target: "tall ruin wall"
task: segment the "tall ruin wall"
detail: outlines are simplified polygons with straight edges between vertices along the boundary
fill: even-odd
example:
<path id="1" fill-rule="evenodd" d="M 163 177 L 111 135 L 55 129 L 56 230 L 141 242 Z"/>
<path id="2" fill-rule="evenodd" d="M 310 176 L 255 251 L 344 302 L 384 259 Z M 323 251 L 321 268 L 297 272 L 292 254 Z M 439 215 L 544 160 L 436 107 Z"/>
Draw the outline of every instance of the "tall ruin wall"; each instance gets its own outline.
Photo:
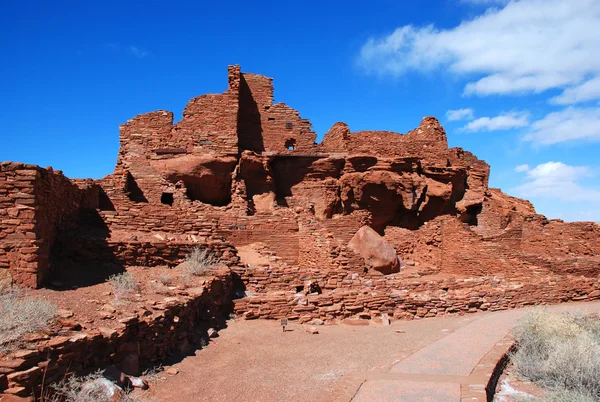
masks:
<path id="1" fill-rule="evenodd" d="M 81 182 L 84 191 L 59 172 L 51 169 L 42 169 L 37 166 L 18 163 L 2 162 L 0 169 L 0 277 L 28 286 L 35 287 L 39 286 L 47 280 L 49 272 L 51 250 L 59 233 L 78 227 L 80 210 L 95 207 L 93 198 L 87 193 L 99 190 L 89 182 Z"/>
<path id="2" fill-rule="evenodd" d="M 547 302 L 579 297 L 595 292 L 594 278 L 600 270 L 599 225 L 588 223 L 567 224 L 537 215 L 531 204 L 488 187 L 489 165 L 461 148 L 448 148 L 445 130 L 434 117 L 423 118 L 417 128 L 405 134 L 388 131 L 352 131 L 344 122 L 335 123 L 318 144 L 310 123 L 298 111 L 274 99 L 273 79 L 261 75 L 241 72 L 240 66 L 229 66 L 224 93 L 198 96 L 189 102 L 177 124 L 171 111 L 159 111 L 138 115 L 121 126 L 119 152 L 115 172 L 98 181 L 70 180 L 58 173 L 28 165 L 2 164 L 0 186 L 1 217 L 0 272 L 29 287 L 43 285 L 49 275 L 65 266 L 79 267 L 112 263 L 123 265 L 177 265 L 193 246 L 212 249 L 237 273 L 250 293 L 235 304 L 241 315 L 268 317 L 296 311 L 298 293 L 306 293 L 305 284 L 313 281 L 324 291 L 317 298 L 347 301 L 334 313 L 314 313 L 315 317 L 375 315 L 384 311 L 375 307 L 381 300 L 390 315 L 402 316 L 402 311 L 415 310 L 394 294 L 419 299 L 419 292 L 449 292 L 454 302 L 439 311 L 450 312 L 461 303 L 468 310 L 462 291 L 471 286 L 473 292 L 492 292 L 499 308 L 515 306 L 501 297 L 509 290 L 527 304 L 543 293 Z M 364 225 L 372 226 L 397 252 L 406 265 L 402 272 L 384 275 L 369 268 L 368 261 L 346 247 L 354 235 Z M 377 303 L 361 311 L 355 302 L 356 295 L 378 292 Z M 261 314 L 253 305 L 267 310 L 274 292 L 280 292 L 276 303 L 287 307 Z M 516 281 L 551 292 L 524 291 Z"/>

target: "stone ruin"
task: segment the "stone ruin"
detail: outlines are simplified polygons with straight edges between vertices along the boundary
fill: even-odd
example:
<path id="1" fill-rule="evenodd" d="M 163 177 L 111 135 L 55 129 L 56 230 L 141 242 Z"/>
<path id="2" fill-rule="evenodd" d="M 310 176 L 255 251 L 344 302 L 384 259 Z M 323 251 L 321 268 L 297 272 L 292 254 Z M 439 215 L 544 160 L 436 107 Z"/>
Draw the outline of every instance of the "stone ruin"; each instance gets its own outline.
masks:
<path id="1" fill-rule="evenodd" d="M 66 178 L 60 171 L 8 161 L 0 164 L 0 280 L 40 288 L 54 280 L 92 281 L 105 274 L 106 263 L 128 266 L 178 265 L 193 245 L 213 250 L 231 269 L 236 285 L 235 311 L 247 318 L 290 318 L 304 322 L 312 319 L 371 318 L 386 313 L 396 318 L 434 316 L 450 312 L 503 309 L 536 303 L 546 303 L 600 297 L 600 227 L 593 223 L 565 223 L 538 215 L 531 204 L 488 187 L 489 165 L 461 148 L 448 148 L 446 133 L 436 118 L 426 116 L 417 128 L 405 134 L 385 131 L 353 131 L 344 123 L 335 123 L 318 145 L 309 121 L 284 103 L 274 103 L 272 79 L 258 74 L 242 73 L 238 65 L 228 67 L 228 88 L 224 93 L 198 96 L 186 104 L 181 121 L 174 123 L 173 113 L 163 110 L 139 115 L 120 126 L 120 146 L 115 172 L 99 180 Z M 373 247 L 392 245 L 403 263 L 379 269 L 372 264 L 373 255 L 367 256 L 348 244 L 363 226 L 369 226 L 381 236 Z M 306 283 L 318 284 L 321 293 L 306 295 Z"/>
<path id="2" fill-rule="evenodd" d="M 36 344 L 0 360 L 0 391 L 19 396 L 39 392 L 43 367 L 46 381 L 59 378 L 68 370 L 83 371 L 88 367 L 115 364 L 125 371 L 131 361 L 145 365 L 163 359 L 168 351 L 193 341 L 193 325 L 212 321 L 222 309 L 233 310 L 238 317 L 295 320 L 299 323 L 344 320 L 351 323 L 393 319 L 411 319 L 570 301 L 600 299 L 600 227 L 593 223 L 567 223 L 538 215 L 531 204 L 488 187 L 489 165 L 461 148 L 448 148 L 445 130 L 434 117 L 425 117 L 417 128 L 405 134 L 385 131 L 353 131 L 344 123 L 335 123 L 318 145 L 309 121 L 284 103 L 274 103 L 272 78 L 241 72 L 237 65 L 228 68 L 228 88 L 224 93 L 205 95 L 190 100 L 177 124 L 168 110 L 142 114 L 120 126 L 120 146 L 115 172 L 101 179 L 69 179 L 57 170 L 13 162 L 0 163 L 0 284 L 12 283 L 33 288 L 87 286 L 102 283 L 112 274 L 130 266 L 178 266 L 194 246 L 212 252 L 227 266 L 203 288 L 183 289 L 178 296 L 150 302 L 152 312 L 121 318 L 117 328 L 86 330 L 68 315 L 59 319 L 55 337 L 29 336 Z"/>

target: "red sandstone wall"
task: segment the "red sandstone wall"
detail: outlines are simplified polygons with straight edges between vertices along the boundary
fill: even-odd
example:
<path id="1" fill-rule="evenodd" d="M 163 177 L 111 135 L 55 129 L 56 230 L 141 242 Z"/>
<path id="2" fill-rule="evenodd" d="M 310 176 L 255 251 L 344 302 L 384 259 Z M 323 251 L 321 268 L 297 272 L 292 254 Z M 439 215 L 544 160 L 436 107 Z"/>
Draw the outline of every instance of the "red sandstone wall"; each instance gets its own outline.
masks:
<path id="1" fill-rule="evenodd" d="M 36 203 L 34 191 L 34 183 L 39 174 L 38 168 L 32 166 L 20 164 L 2 163 L 0 167 L 0 221 L 1 225 L 0 236 L 0 279 L 9 281 L 13 280 L 18 283 L 30 286 L 37 286 L 37 259 L 38 247 L 36 243 L 37 235 L 35 231 L 35 207 Z"/>
<path id="2" fill-rule="evenodd" d="M 173 126 L 173 113 L 165 111 L 152 112 L 136 116 L 120 127 L 120 150 L 115 173 L 124 185 L 127 181 L 124 177 L 129 173 L 136 186 L 140 188 L 145 200 L 158 205 L 164 192 L 174 193 L 173 184 L 166 180 L 164 172 L 157 170 L 152 161 L 173 158 L 182 155 L 213 155 L 218 156 L 238 154 L 238 114 L 240 75 L 239 66 L 229 66 L 228 89 L 222 94 L 204 95 L 191 99 L 184 110 L 182 120 Z M 130 191 L 126 187 L 119 190 Z"/>
<path id="3" fill-rule="evenodd" d="M 371 316 L 386 312 L 397 317 L 430 316 L 444 313 L 507 308 L 535 302 L 598 297 L 595 279 L 600 265 L 599 229 L 596 225 L 552 223 L 537 215 L 530 204 L 488 188 L 489 165 L 459 148 L 448 149 L 445 131 L 434 117 L 424 118 L 418 128 L 404 135 L 385 131 L 351 132 L 345 123 L 336 123 L 318 146 L 308 121 L 283 103 L 274 104 L 272 79 L 260 75 L 240 73 L 239 66 L 231 66 L 228 75 L 228 90 L 219 95 L 206 95 L 190 100 L 181 122 L 173 126 L 173 113 L 161 111 L 138 116 L 121 126 L 121 147 L 115 173 L 97 182 L 101 189 L 81 180 L 71 185 L 66 178 L 28 167 L 1 170 L 0 183 L 1 222 L 0 271 L 18 271 L 23 283 L 34 283 L 44 276 L 53 242 L 61 246 L 53 251 L 57 260 L 93 264 L 107 259 L 125 265 L 177 264 L 192 245 L 205 244 L 218 251 L 257 297 L 240 300 L 237 309 L 249 317 L 276 318 L 289 313 L 289 318 Z M 385 276 L 366 270 L 362 259 L 345 249 L 350 238 L 364 223 L 373 226 L 387 238 L 412 268 L 397 275 Z M 234 247 L 253 246 L 269 263 L 260 267 L 240 266 Z M 325 290 L 321 296 L 297 296 L 297 289 L 312 279 Z M 53 240 L 58 229 L 71 228 L 83 208 L 81 227 L 60 235 L 58 243 Z M 163 205 L 163 193 L 172 195 L 172 205 Z M 554 281 L 556 275 L 563 281 L 557 285 Z"/>
<path id="4" fill-rule="evenodd" d="M 83 375 L 112 364 L 132 375 L 137 375 L 141 373 L 131 372 L 132 361 L 139 362 L 139 369 L 150 368 L 172 355 L 182 355 L 199 346 L 201 338 L 206 338 L 206 330 L 210 327 L 217 327 L 231 309 L 232 278 L 230 274 L 221 273 L 218 277 L 209 279 L 204 287 L 187 289 L 185 293 L 152 305 L 151 310 L 143 310 L 147 314 L 131 316 L 121 319 L 117 328 L 100 328 L 96 330 L 75 330 L 79 324 L 71 319 L 58 320 L 57 328 L 52 328 L 54 334 L 60 334 L 49 339 L 45 336 L 38 336 L 36 344 L 29 344 L 30 348 L 18 351 L 7 359 L 0 361 L 0 397 L 8 390 L 7 394 L 25 397 L 31 395 L 39 396 L 43 386 L 60 381 L 68 374 Z"/>
<path id="5" fill-rule="evenodd" d="M 409 319 L 441 316 L 454 313 L 462 314 L 470 312 L 503 310 L 531 305 L 541 305 L 569 301 L 596 300 L 600 298 L 600 289 L 595 279 L 575 277 L 568 281 L 558 282 L 549 278 L 542 277 L 533 282 L 527 278 L 515 278 L 510 282 L 500 283 L 493 278 L 457 278 L 426 280 L 403 278 L 396 279 L 366 276 L 361 277 L 356 273 L 339 271 L 322 277 L 319 281 L 332 291 L 305 296 L 292 290 L 275 292 L 269 295 L 262 294 L 235 300 L 235 312 L 247 319 L 264 318 L 271 319 L 288 318 L 304 323 L 313 319 L 330 320 L 350 317 L 368 319 L 380 317 L 383 313 L 398 319 Z M 266 289 L 277 289 L 272 284 Z M 253 278 L 262 278 L 256 273 Z"/>
<path id="6" fill-rule="evenodd" d="M 283 153 L 288 152 L 288 145 L 293 146 L 294 153 L 315 153 L 320 149 L 315 143 L 316 135 L 312 130 L 310 122 L 300 117 L 299 112 L 282 103 L 273 104 L 273 87 L 271 78 L 256 74 L 242 73 L 242 93 L 247 96 L 240 95 L 240 109 L 243 113 L 240 120 L 240 144 L 250 150 Z"/>
<path id="7" fill-rule="evenodd" d="M 0 214 L 2 225 L 0 233 L 0 270 L 5 271 L 1 275 L 6 277 L 8 271 L 16 283 L 34 287 L 41 286 L 48 276 L 50 252 L 59 231 L 72 229 L 77 226 L 82 200 L 89 205 L 95 201 L 89 197 L 60 172 L 42 169 L 36 166 L 16 163 L 1 163 L 0 168 Z"/>
<path id="8" fill-rule="evenodd" d="M 336 123 L 324 137 L 322 144 L 323 151 L 333 153 L 342 151 L 357 155 L 370 155 L 380 157 L 425 157 L 432 156 L 432 159 L 440 158 L 449 149 L 445 132 L 437 119 L 430 117 L 425 117 L 419 127 L 404 135 L 395 132 L 385 131 L 367 131 L 349 132 L 348 126 L 343 123 Z"/>

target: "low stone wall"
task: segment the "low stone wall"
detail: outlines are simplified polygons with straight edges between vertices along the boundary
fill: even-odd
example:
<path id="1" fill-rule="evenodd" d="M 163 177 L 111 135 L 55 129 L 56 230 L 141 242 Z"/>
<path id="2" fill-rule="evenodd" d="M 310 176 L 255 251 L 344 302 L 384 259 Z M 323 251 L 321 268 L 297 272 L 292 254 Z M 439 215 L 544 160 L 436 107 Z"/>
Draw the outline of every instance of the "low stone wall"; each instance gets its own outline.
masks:
<path id="1" fill-rule="evenodd" d="M 218 255 L 222 263 L 230 267 L 239 264 L 236 248 L 229 242 L 218 240 L 213 240 L 207 243 L 198 243 L 170 241 L 118 241 L 93 237 L 72 236 L 64 235 L 59 240 L 53 250 L 53 257 L 59 266 L 65 263 L 76 263 L 82 266 L 112 263 L 124 266 L 141 266 L 148 267 L 165 265 L 174 266 L 182 262 L 194 247 L 208 248 Z"/>
<path id="2" fill-rule="evenodd" d="M 69 316 L 57 319 L 57 324 L 51 331 L 27 335 L 27 347 L 0 359 L 0 395 L 28 396 L 34 394 L 39 396 L 43 383 L 48 384 L 61 380 L 66 373 L 84 374 L 112 363 L 127 374 L 138 375 L 139 371 L 163 360 L 169 355 L 187 353 L 206 339 L 206 330 L 211 327 L 219 328 L 231 307 L 232 278 L 229 269 L 207 281 L 203 287 L 189 288 L 150 306 L 146 314 L 121 318 L 116 329 L 101 328 L 91 331 L 77 330 L 82 327 Z"/>
<path id="3" fill-rule="evenodd" d="M 356 273 L 348 272 L 347 276 L 328 277 L 322 294 L 306 294 L 293 291 L 272 291 L 235 300 L 235 313 L 247 319 L 271 319 L 288 318 L 302 323 L 317 319 L 332 321 L 345 318 L 370 319 L 386 314 L 397 319 L 410 319 L 441 316 L 454 313 L 462 314 L 483 311 L 492 311 L 523 307 L 529 305 L 541 305 L 572 301 L 588 301 L 600 299 L 600 283 L 597 279 L 580 277 L 546 278 L 539 278 L 534 281 L 501 281 L 493 277 L 438 280 L 424 280 L 405 278 L 393 282 L 388 279 L 362 278 Z"/>

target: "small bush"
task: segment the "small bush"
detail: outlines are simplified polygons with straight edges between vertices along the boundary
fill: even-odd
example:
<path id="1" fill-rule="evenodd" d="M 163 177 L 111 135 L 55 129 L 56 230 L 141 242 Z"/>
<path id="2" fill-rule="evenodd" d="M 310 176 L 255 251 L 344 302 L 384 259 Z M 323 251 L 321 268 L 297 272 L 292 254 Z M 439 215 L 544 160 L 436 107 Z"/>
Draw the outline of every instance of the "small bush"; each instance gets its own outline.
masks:
<path id="1" fill-rule="evenodd" d="M 159 365 L 146 369 L 141 375 L 142 378 L 149 382 L 155 382 L 160 380 L 161 378 L 162 373 L 164 369 L 160 363 Z"/>
<path id="2" fill-rule="evenodd" d="M 518 348 L 512 357 L 519 374 L 531 380 L 552 391 L 548 394 L 547 402 L 555 401 L 572 400 L 577 401 L 600 400 L 600 322 L 597 318 L 587 317 L 579 315 L 560 315 L 538 310 L 527 314 L 522 320 L 515 332 Z"/>
<path id="3" fill-rule="evenodd" d="M 132 274 L 128 272 L 124 272 L 120 274 L 109 276 L 109 281 L 113 288 L 113 292 L 115 296 L 115 300 L 119 301 L 125 298 L 132 293 L 139 291 L 139 285 Z"/>
<path id="4" fill-rule="evenodd" d="M 172 282 L 172 278 L 170 275 L 166 274 L 161 274 L 157 279 L 159 283 L 166 286 L 170 285 Z"/>
<path id="5" fill-rule="evenodd" d="M 205 275 L 213 268 L 220 263 L 220 259 L 211 251 L 208 249 L 201 250 L 199 247 L 195 247 L 190 254 L 186 256 L 185 272 L 187 275 L 200 276 Z"/>
<path id="6" fill-rule="evenodd" d="M 103 378 L 101 370 L 83 377 L 73 375 L 63 379 L 61 381 L 50 386 L 52 397 L 45 396 L 44 400 L 48 402 L 76 402 L 88 402 L 97 401 L 102 402 L 108 400 L 103 394 L 102 389 L 90 387 L 86 389 L 82 389 L 84 384 Z"/>
<path id="7" fill-rule="evenodd" d="M 86 376 L 78 376 L 72 375 L 50 386 L 51 391 L 41 400 L 44 402 L 143 402 L 152 402 L 149 400 L 141 399 L 133 395 L 130 389 L 122 389 L 103 377 L 101 369 L 100 370 Z M 117 390 L 118 395 L 112 395 L 112 390 Z"/>
<path id="8" fill-rule="evenodd" d="M 29 296 L 24 290 L 14 287 L 5 289 L 0 292 L 0 352 L 7 352 L 19 346 L 25 334 L 30 333 L 46 328 L 48 324 L 54 320 L 54 315 L 57 310 L 57 306 L 44 299 Z"/>

